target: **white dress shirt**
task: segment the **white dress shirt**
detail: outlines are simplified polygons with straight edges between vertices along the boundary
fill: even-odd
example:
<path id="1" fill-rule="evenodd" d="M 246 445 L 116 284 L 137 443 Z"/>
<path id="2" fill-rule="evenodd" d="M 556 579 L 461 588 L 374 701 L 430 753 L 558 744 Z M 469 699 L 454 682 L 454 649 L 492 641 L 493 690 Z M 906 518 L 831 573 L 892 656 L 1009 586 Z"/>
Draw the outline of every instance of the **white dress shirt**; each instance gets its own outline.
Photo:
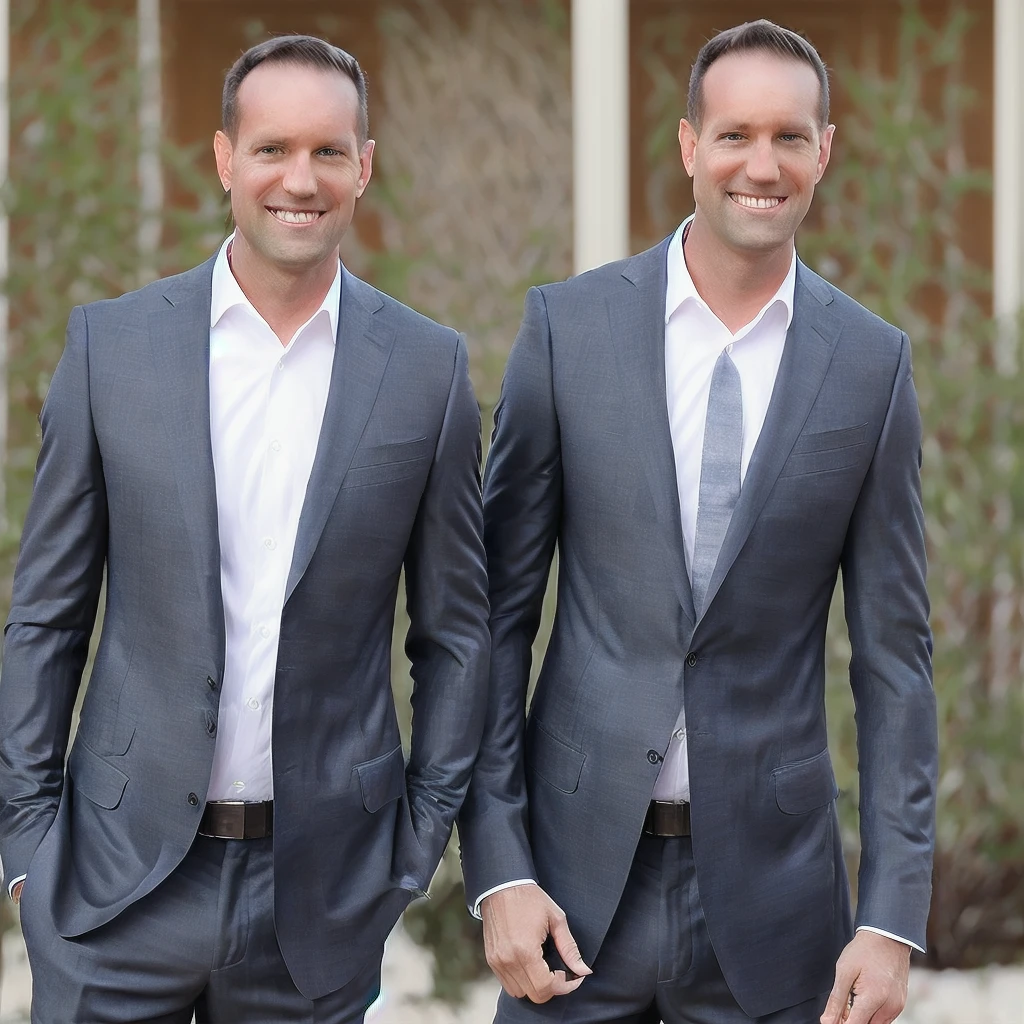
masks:
<path id="1" fill-rule="evenodd" d="M 666 396 L 675 463 L 686 571 L 691 571 L 695 540 L 704 432 L 712 374 L 723 349 L 728 351 L 740 377 L 742 398 L 742 447 L 740 477 L 742 483 L 766 416 L 793 313 L 796 272 L 795 250 L 789 271 L 776 293 L 749 323 L 733 334 L 699 296 L 684 259 L 683 237 L 688 220 L 677 229 L 668 249 L 665 329 Z M 690 799 L 684 713 L 681 709 L 654 791 L 654 800 L 685 803 Z"/>
<path id="2" fill-rule="evenodd" d="M 213 268 L 210 332 L 210 424 L 216 484 L 226 645 L 218 728 L 208 800 L 272 800 L 271 730 L 280 620 L 300 514 L 321 430 L 333 364 L 341 288 L 341 266 L 320 308 L 284 346 L 246 297 L 229 269 L 226 241 Z"/>

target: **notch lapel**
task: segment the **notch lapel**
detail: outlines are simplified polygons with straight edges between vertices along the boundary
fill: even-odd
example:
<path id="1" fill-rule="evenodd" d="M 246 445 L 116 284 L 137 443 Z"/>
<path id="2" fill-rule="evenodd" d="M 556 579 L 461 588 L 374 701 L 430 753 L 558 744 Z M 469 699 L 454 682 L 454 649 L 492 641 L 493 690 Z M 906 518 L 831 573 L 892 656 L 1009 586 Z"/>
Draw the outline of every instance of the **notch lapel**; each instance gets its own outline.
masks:
<path id="1" fill-rule="evenodd" d="M 285 604 L 308 567 L 375 403 L 393 347 L 394 332 L 378 314 L 384 303 L 378 292 L 342 267 L 342 283 L 337 337 L 327 401 L 319 439 L 298 526 L 293 556 L 285 592 Z"/>
<path id="2" fill-rule="evenodd" d="M 200 585 L 216 634 L 218 664 L 223 664 L 225 645 L 215 476 L 210 429 L 209 353 L 212 276 L 216 256 L 196 269 L 169 281 L 164 293 L 165 308 L 148 315 L 150 346 L 159 384 L 158 395 L 167 436 L 176 440 L 170 449 L 178 491 Z"/>
<path id="3" fill-rule="evenodd" d="M 621 376 L 626 407 L 636 411 L 634 445 L 641 457 L 665 545 L 668 563 L 680 604 L 692 627 L 695 620 L 690 583 L 685 563 L 674 453 L 668 416 L 665 369 L 665 303 L 667 276 L 667 252 L 671 237 L 655 247 L 628 260 L 622 272 L 627 283 L 607 301 L 611 336 Z"/>
<path id="4" fill-rule="evenodd" d="M 704 606 L 706 613 L 743 546 L 796 441 L 819 392 L 832 359 L 842 325 L 828 309 L 834 298 L 823 280 L 798 261 L 793 318 L 788 332 L 778 373 L 763 427 L 751 457 L 746 476 L 709 584 Z"/>

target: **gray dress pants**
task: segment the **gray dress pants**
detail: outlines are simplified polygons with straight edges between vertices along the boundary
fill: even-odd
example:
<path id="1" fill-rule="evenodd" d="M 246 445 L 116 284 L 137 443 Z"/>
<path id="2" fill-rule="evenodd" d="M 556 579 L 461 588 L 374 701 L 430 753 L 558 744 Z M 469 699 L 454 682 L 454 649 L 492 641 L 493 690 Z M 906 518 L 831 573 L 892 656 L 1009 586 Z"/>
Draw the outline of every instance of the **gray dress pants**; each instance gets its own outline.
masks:
<path id="1" fill-rule="evenodd" d="M 539 1005 L 501 993 L 495 1024 L 717 1024 L 817 1024 L 827 1001 L 828 991 L 808 1001 L 759 1018 L 748 1018 L 731 995 L 711 944 L 699 899 L 690 838 L 659 838 L 642 835 L 619 906 L 593 967 L 594 973 L 574 992 Z"/>
<path id="2" fill-rule="evenodd" d="M 367 950 L 366 964 L 342 990 L 312 1001 L 303 997 L 292 982 L 275 937 L 272 840 L 221 840 L 198 837 L 182 863 L 162 884 L 103 927 L 73 940 L 59 936 L 47 910 L 46 887 L 61 884 L 46 856 L 35 857 L 22 894 L 22 924 L 33 980 L 32 1023 L 46 1024 L 189 1024 L 194 1016 L 198 1024 L 357 1024 L 379 993 L 382 950 Z"/>

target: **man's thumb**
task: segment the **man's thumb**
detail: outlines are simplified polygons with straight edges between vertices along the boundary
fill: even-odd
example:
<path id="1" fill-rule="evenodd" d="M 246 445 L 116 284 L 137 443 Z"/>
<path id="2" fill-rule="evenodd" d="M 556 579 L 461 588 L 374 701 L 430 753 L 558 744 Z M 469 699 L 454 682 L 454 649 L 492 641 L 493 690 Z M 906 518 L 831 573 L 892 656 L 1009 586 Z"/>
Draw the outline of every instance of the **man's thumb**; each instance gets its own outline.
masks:
<path id="1" fill-rule="evenodd" d="M 550 923 L 550 932 L 560 957 L 568 969 L 574 973 L 581 976 L 589 975 L 593 973 L 590 967 L 583 961 L 576 942 L 571 933 L 564 914 L 560 912 L 551 916 Z"/>

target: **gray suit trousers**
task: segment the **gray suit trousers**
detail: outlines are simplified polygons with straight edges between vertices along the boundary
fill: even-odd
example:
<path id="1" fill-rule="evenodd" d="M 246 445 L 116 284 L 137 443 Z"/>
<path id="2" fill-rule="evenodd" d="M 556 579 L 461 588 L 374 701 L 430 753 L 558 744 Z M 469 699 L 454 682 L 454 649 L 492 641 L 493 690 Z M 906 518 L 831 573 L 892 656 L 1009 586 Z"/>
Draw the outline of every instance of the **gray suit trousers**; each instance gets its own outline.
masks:
<path id="1" fill-rule="evenodd" d="M 22 922 L 34 983 L 31 1024 L 190 1024 L 194 1013 L 197 1024 L 358 1024 L 380 991 L 381 949 L 367 949 L 367 961 L 341 990 L 310 1001 L 299 993 L 284 963 L 275 933 L 272 840 L 221 840 L 198 837 L 183 861 L 162 884 L 101 927 L 73 939 L 59 936 L 50 912 L 50 896 L 60 882 L 46 843 L 34 861 L 23 892 Z"/>
<path id="2" fill-rule="evenodd" d="M 593 972 L 575 992 L 539 1005 L 501 993 L 495 1024 L 660 1024 L 817 1024 L 827 1000 L 828 990 L 810 1000 L 752 1019 L 739 1007 L 726 982 L 712 946 L 701 905 L 689 838 L 660 838 L 644 835 L 640 840 L 620 903 L 593 967 Z"/>

